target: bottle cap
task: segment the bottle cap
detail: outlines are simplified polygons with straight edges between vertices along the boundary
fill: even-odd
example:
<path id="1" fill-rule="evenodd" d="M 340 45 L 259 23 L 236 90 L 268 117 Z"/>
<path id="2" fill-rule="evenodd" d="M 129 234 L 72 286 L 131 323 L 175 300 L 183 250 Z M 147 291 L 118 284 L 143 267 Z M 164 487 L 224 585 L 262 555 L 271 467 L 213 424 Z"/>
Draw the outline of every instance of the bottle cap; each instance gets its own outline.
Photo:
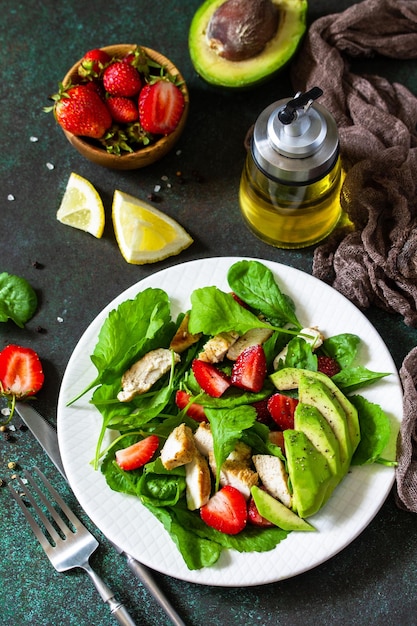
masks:
<path id="1" fill-rule="evenodd" d="M 256 164 L 268 177 L 287 184 L 307 184 L 320 179 L 330 171 L 336 162 L 339 152 L 339 141 L 337 127 L 334 119 L 326 109 L 314 101 L 323 93 L 320 88 L 316 87 L 307 92 L 297 94 L 294 98 L 281 100 L 272 104 L 264 110 L 256 121 L 252 141 L 252 154 Z"/>

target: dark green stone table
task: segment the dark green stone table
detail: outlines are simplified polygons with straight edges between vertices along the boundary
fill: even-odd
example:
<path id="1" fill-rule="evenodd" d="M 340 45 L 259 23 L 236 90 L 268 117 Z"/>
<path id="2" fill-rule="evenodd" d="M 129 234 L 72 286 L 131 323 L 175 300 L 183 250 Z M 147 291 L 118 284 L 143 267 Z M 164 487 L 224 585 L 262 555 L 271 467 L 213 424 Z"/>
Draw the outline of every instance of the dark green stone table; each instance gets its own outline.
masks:
<path id="1" fill-rule="evenodd" d="M 101 309 L 123 290 L 153 272 L 173 264 L 210 256 L 251 256 L 274 260 L 311 273 L 313 249 L 291 252 L 275 249 L 259 241 L 246 229 L 239 212 L 237 192 L 245 154 L 243 144 L 246 130 L 270 102 L 292 94 L 286 72 L 251 92 L 225 92 L 208 87 L 193 71 L 187 48 L 188 28 L 200 0 L 114 2 L 73 0 L 69 2 L 1 0 L 0 167 L 0 270 L 26 277 L 39 294 L 39 311 L 23 330 L 10 323 L 0 325 L 0 348 L 13 341 L 36 349 L 44 365 L 46 382 L 36 405 L 52 425 L 56 425 L 56 406 L 60 384 L 69 358 L 80 336 Z M 249 624 L 271 626 L 279 624 L 411 625 L 417 623 L 417 527 L 415 515 L 397 509 L 392 493 L 367 529 L 342 552 L 314 570 L 280 583 L 242 589 L 198 586 L 156 573 L 156 578 L 187 624 L 216 626 Z M 189 85 L 191 104 L 188 126 L 176 150 L 148 169 L 126 172 L 108 171 L 86 161 L 71 148 L 52 118 L 41 111 L 69 66 L 88 49 L 121 42 L 139 43 L 163 52 L 180 67 Z M 0 488 L 0 623 L 9 626 L 32 624 L 39 626 L 102 626 L 114 623 L 86 575 L 79 569 L 63 575 L 55 572 L 27 526 L 6 488 Z M 112 193 L 117 188 L 145 199 L 161 184 L 158 207 L 178 220 L 193 236 L 196 242 L 181 255 L 153 265 L 128 266 L 117 249 L 110 218 L 101 240 L 57 223 L 55 215 L 71 171 L 87 177 L 101 193 L 109 219 Z M 6 482 L 11 478 L 8 461 L 16 461 L 20 470 L 39 465 L 100 540 L 101 545 L 91 562 L 124 602 L 139 625 L 168 624 L 166 616 L 101 534 L 91 525 L 69 489 L 28 431 L 21 430 L 19 419 L 14 420 L 17 430 L 8 438 L 0 435 L 0 477 Z M 381 334 L 398 366 L 417 340 L 417 331 L 405 326 L 400 318 L 371 309 L 365 313 Z M 417 94 L 417 63 L 376 60 L 364 62 L 363 71 L 374 71 L 405 84 Z M 349 7 L 352 1 L 310 0 L 309 20 Z"/>

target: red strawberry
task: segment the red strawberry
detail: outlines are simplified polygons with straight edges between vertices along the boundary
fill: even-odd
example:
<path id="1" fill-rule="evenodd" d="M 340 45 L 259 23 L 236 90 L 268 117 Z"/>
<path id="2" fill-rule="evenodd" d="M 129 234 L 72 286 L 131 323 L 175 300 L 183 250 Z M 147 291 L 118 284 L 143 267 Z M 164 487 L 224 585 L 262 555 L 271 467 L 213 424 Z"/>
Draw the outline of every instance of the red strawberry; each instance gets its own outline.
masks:
<path id="1" fill-rule="evenodd" d="M 114 121 L 118 123 L 131 123 L 137 121 L 139 116 L 137 105 L 132 99 L 119 96 L 110 96 L 106 102 L 108 108 Z"/>
<path id="2" fill-rule="evenodd" d="M 234 535 L 240 532 L 245 528 L 247 521 L 247 507 L 245 498 L 242 493 L 230 485 L 227 485 L 214 494 L 207 503 L 200 510 L 200 514 L 203 521 L 209 526 L 223 533 L 227 534 Z"/>
<path id="3" fill-rule="evenodd" d="M 238 296 L 234 292 L 230 292 L 234 300 L 244 308 L 247 309 L 249 308 L 247 304 Z"/>
<path id="4" fill-rule="evenodd" d="M 176 393 L 175 400 L 177 407 L 181 410 L 188 406 L 186 413 L 186 415 L 199 422 L 207 421 L 203 406 L 196 403 L 190 403 L 191 396 L 186 391 L 182 390 L 178 390 Z"/>
<path id="5" fill-rule="evenodd" d="M 44 375 L 41 363 L 37 354 L 34 350 L 16 345 L 11 344 L 4 348 L 0 353 L 0 388 L 1 394 L 10 398 L 22 398 L 36 394 L 42 387 L 44 380 Z"/>
<path id="6" fill-rule="evenodd" d="M 67 131 L 76 135 L 85 136 L 98 139 L 102 137 L 112 124 L 112 119 L 109 111 L 104 103 L 96 92 L 84 85 L 76 85 L 51 97 L 56 102 L 53 108 L 55 117 L 59 125 Z"/>
<path id="7" fill-rule="evenodd" d="M 256 402 L 251 405 L 255 408 L 257 416 L 256 420 L 266 425 L 273 423 L 271 416 L 268 409 L 268 399 L 264 399 Z"/>
<path id="8" fill-rule="evenodd" d="M 106 68 L 103 74 L 103 84 L 106 90 L 109 94 L 117 96 L 130 97 L 136 96 L 139 92 L 142 86 L 142 80 L 136 68 L 129 64 L 121 61 L 115 61 Z"/>
<path id="9" fill-rule="evenodd" d="M 247 348 L 239 355 L 232 368 L 231 381 L 233 385 L 245 390 L 255 392 L 259 392 L 263 386 L 267 371 L 266 357 L 263 349 L 261 345 L 257 344 Z"/>
<path id="10" fill-rule="evenodd" d="M 271 396 L 268 401 L 268 409 L 274 422 L 278 425 L 281 430 L 292 429 L 294 428 L 294 412 L 298 403 L 297 399 L 280 393 L 276 393 Z"/>
<path id="11" fill-rule="evenodd" d="M 325 374 L 329 377 L 336 375 L 341 369 L 337 361 L 333 357 L 322 355 L 318 355 L 318 371 Z"/>
<path id="12" fill-rule="evenodd" d="M 145 131 L 154 134 L 168 135 L 174 131 L 180 121 L 184 107 L 184 97 L 182 91 L 173 83 L 167 80 L 159 80 L 156 82 L 145 86 L 141 91 L 139 97 L 139 113 L 141 125 Z"/>
<path id="13" fill-rule="evenodd" d="M 230 379 L 221 371 L 212 364 L 195 358 L 192 364 L 192 370 L 198 383 L 204 392 L 213 397 L 220 397 L 230 386 Z"/>
<path id="14" fill-rule="evenodd" d="M 151 460 L 159 445 L 159 438 L 155 435 L 151 435 L 124 449 L 121 449 L 116 452 L 116 463 L 124 470 L 133 470 L 143 466 Z"/>
<path id="15" fill-rule="evenodd" d="M 85 77 L 97 77 L 105 66 L 111 61 L 111 57 L 104 50 L 98 49 L 94 49 L 85 53 L 78 68 L 78 72 L 80 76 Z"/>
<path id="16" fill-rule="evenodd" d="M 274 526 L 274 524 L 262 516 L 260 514 L 257 508 L 253 497 L 251 497 L 248 504 L 248 521 L 252 524 L 264 528 Z M 265 490 L 264 486 L 260 488 Z"/>

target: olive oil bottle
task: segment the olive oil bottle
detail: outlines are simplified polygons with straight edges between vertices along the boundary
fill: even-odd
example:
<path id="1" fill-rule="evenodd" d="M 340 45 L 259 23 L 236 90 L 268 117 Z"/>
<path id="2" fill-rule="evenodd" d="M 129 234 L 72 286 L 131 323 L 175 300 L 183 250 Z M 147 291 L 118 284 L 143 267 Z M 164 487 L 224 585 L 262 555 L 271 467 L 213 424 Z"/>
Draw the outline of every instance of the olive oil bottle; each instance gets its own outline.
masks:
<path id="1" fill-rule="evenodd" d="M 312 245 L 322 240 L 333 230 L 341 215 L 340 194 L 343 178 L 340 160 L 337 128 L 334 119 L 326 109 L 314 102 L 323 92 L 317 87 L 304 94 L 299 94 L 292 100 L 288 99 L 272 104 L 261 114 L 256 123 L 241 179 L 239 198 L 242 214 L 250 229 L 267 243 L 280 248 L 299 248 Z"/>

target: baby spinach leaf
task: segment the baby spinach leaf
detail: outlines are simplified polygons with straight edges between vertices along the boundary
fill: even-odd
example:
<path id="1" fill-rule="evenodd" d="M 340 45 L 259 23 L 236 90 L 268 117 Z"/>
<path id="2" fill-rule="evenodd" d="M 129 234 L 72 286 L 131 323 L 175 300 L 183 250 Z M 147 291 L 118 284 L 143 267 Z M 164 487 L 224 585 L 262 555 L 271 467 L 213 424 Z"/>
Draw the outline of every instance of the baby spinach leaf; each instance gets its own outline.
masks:
<path id="1" fill-rule="evenodd" d="M 253 328 L 267 328 L 272 329 L 271 325 L 261 320 L 255 315 L 243 307 L 234 299 L 232 295 L 222 291 L 216 287 L 213 286 L 196 289 L 191 295 L 191 301 L 192 307 L 190 312 L 189 325 L 189 331 L 194 334 L 201 332 L 207 335 L 214 335 L 233 330 L 242 334 Z M 294 332 L 279 328 L 273 328 L 275 330 L 281 330 L 287 333 L 294 334 Z"/>
<path id="2" fill-rule="evenodd" d="M 351 462 L 352 465 L 362 465 L 374 463 L 379 458 L 389 441 L 391 432 L 390 423 L 387 415 L 379 405 L 370 402 L 360 395 L 349 396 L 349 399 L 356 408 L 360 417 L 360 422 L 361 438 Z"/>
<path id="3" fill-rule="evenodd" d="M 227 457 L 234 448 L 238 440 L 241 439 L 242 432 L 252 426 L 256 420 L 256 411 L 254 407 L 247 405 L 225 410 L 206 408 L 205 412 L 210 424 L 213 437 L 214 447 L 214 455 L 216 467 L 216 490 L 218 489 L 220 474 L 220 469 Z"/>
<path id="4" fill-rule="evenodd" d="M 350 367 L 343 369 L 332 377 L 333 382 L 338 385 L 338 386 L 344 393 L 351 392 L 357 389 L 373 383 L 380 379 L 389 375 L 390 373 L 374 372 L 362 366 L 357 366 L 353 367 Z"/>
<path id="5" fill-rule="evenodd" d="M 94 387 L 101 383 L 110 384 L 124 373 L 134 361 L 139 359 L 150 350 L 168 345 L 176 327 L 171 318 L 169 298 L 162 289 L 149 288 L 139 293 L 133 300 L 126 300 L 109 313 L 100 330 L 98 340 L 93 353 L 90 357 L 98 372 L 96 378 L 79 395 L 69 402 L 70 405 Z"/>
<path id="6" fill-rule="evenodd" d="M 289 323 L 300 331 L 302 327 L 296 316 L 294 303 L 287 295 L 282 293 L 271 270 L 261 263 L 257 261 L 242 260 L 232 265 L 228 272 L 227 276 L 229 285 L 235 294 L 253 309 L 262 313 L 274 326 Z"/>
<path id="7" fill-rule="evenodd" d="M 323 349 L 326 354 L 337 361 L 341 368 L 346 368 L 353 362 L 357 354 L 358 348 L 362 340 L 356 335 L 349 333 L 343 333 L 327 338 L 323 343 Z"/>
<path id="8" fill-rule="evenodd" d="M 27 280 L 21 277 L 4 272 L 0 274 L 0 322 L 7 322 L 10 318 L 18 327 L 23 328 L 25 324 L 35 313 L 38 303 L 37 297 L 34 290 Z"/>

